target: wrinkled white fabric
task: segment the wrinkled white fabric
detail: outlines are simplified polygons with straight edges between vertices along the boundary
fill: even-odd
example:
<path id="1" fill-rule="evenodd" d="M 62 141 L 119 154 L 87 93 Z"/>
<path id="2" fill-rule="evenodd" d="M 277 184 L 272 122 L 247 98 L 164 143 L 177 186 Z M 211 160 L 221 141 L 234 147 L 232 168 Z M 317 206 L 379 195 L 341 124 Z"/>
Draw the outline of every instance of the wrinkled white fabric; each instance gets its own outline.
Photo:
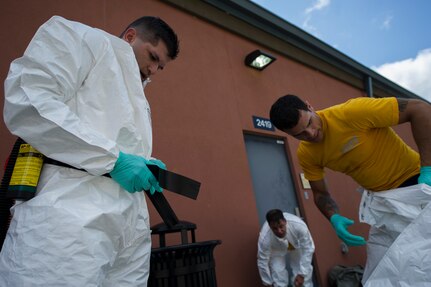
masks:
<path id="1" fill-rule="evenodd" d="M 315 248 L 313 240 L 307 226 L 302 219 L 294 215 L 287 213 L 282 213 L 287 222 L 287 230 L 285 238 L 279 238 L 274 235 L 267 222 L 264 223 L 259 234 L 257 263 L 259 271 L 263 284 L 267 285 L 271 285 L 275 287 L 287 287 L 290 279 L 292 285 L 295 278 L 298 274 L 304 275 L 304 287 L 309 287 L 313 286 L 312 279 L 313 266 L 312 265 L 312 258 Z M 289 256 L 289 263 L 292 270 L 292 277 L 289 278 L 286 256 Z"/>
<path id="2" fill-rule="evenodd" d="M 46 164 L 43 169 L 36 197 L 26 202 L 19 202 L 12 208 L 13 218 L 0 257 L 0 286 L 146 286 L 151 248 L 151 242 L 147 207 L 143 193 L 130 194 L 111 179 L 100 175 L 110 172 L 113 168 L 120 151 L 150 158 L 152 149 L 152 135 L 149 105 L 144 94 L 138 66 L 132 49 L 127 42 L 106 32 L 58 17 L 53 17 L 39 28 L 22 57 L 12 63 L 5 84 L 4 120 L 9 130 L 49 157 L 87 171 L 88 172 Z"/>
<path id="3" fill-rule="evenodd" d="M 362 283 L 367 287 L 390 286 L 430 286 L 431 278 L 431 258 L 428 254 L 431 250 L 431 204 L 431 187 L 425 184 L 420 184 L 381 192 L 374 192 L 364 191 L 362 198 L 359 213 L 360 221 L 372 225 L 367 243 L 367 262 Z"/>

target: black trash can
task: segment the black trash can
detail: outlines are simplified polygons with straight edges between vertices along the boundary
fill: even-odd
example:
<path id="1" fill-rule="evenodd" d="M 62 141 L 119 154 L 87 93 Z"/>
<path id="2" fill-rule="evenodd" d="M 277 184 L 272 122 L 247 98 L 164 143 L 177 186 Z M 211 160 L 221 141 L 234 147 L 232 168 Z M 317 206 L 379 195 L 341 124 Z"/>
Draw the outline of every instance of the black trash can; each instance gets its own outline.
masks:
<path id="1" fill-rule="evenodd" d="M 179 223 L 170 228 L 163 223 L 151 227 L 153 235 L 159 235 L 159 247 L 152 249 L 150 263 L 150 272 L 148 282 L 148 287 L 216 287 L 217 285 L 215 270 L 215 262 L 213 254 L 214 249 L 218 244 L 222 244 L 220 240 L 214 240 L 199 242 L 195 242 L 195 233 L 196 225 L 192 223 L 184 221 L 180 221 Z M 166 246 L 166 233 L 181 233 L 181 244 L 176 245 Z M 188 235 L 189 231 L 191 234 L 191 242 L 189 242 Z"/>

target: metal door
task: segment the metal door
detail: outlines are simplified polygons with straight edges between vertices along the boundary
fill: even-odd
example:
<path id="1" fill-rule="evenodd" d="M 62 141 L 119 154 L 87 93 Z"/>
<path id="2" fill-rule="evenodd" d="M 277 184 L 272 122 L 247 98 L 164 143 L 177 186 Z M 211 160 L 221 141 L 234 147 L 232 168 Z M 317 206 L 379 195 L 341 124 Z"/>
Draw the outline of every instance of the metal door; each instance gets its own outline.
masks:
<path id="1" fill-rule="evenodd" d="M 260 222 L 261 226 L 265 221 L 266 212 L 271 209 L 277 208 L 285 212 L 291 213 L 300 216 L 299 212 L 298 203 L 290 170 L 285 149 L 285 145 L 283 140 L 267 137 L 245 134 L 244 136 L 249 164 Z"/>

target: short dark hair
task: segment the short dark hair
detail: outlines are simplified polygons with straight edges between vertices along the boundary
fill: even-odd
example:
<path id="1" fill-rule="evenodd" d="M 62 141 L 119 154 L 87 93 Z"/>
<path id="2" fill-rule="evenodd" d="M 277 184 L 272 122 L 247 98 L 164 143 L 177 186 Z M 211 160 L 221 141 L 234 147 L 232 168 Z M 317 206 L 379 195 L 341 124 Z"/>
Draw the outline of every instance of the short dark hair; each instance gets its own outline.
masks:
<path id="1" fill-rule="evenodd" d="M 274 126 L 280 130 L 285 130 L 293 128 L 297 125 L 299 120 L 300 110 L 309 111 L 307 104 L 303 100 L 298 97 L 294 95 L 289 94 L 279 98 L 272 106 L 270 110 L 270 119 Z"/>
<path id="2" fill-rule="evenodd" d="M 284 216 L 282 211 L 278 209 L 271 209 L 273 210 L 269 210 L 266 215 L 266 219 L 268 223 L 269 224 L 273 223 L 277 223 L 281 220 L 285 220 Z"/>
<path id="3" fill-rule="evenodd" d="M 148 16 L 144 16 L 134 21 L 130 24 L 127 27 L 121 34 L 120 37 L 122 38 L 127 30 L 131 28 L 136 29 L 137 33 L 140 38 L 149 42 L 156 45 L 160 39 L 166 44 L 168 51 L 168 56 L 173 60 L 178 56 L 179 50 L 179 42 L 178 38 L 176 34 L 173 30 L 168 24 L 158 17 Z"/>

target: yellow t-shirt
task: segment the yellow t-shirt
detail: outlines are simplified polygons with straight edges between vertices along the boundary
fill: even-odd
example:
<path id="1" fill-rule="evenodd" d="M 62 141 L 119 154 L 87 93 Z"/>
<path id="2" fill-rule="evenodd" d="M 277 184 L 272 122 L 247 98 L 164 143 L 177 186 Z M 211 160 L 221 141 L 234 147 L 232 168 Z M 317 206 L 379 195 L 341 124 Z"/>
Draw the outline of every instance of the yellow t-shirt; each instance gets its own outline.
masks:
<path id="1" fill-rule="evenodd" d="M 322 121 L 324 136 L 323 142 L 313 143 L 301 141 L 297 152 L 299 160 L 305 176 L 309 181 L 314 181 L 324 179 L 324 167 L 347 174 L 363 187 L 369 190 L 378 191 L 396 188 L 406 180 L 420 172 L 420 161 L 418 153 L 405 144 L 393 130 L 390 126 L 398 125 L 399 119 L 398 102 L 395 98 L 355 98 L 341 104 L 317 112 Z"/>

